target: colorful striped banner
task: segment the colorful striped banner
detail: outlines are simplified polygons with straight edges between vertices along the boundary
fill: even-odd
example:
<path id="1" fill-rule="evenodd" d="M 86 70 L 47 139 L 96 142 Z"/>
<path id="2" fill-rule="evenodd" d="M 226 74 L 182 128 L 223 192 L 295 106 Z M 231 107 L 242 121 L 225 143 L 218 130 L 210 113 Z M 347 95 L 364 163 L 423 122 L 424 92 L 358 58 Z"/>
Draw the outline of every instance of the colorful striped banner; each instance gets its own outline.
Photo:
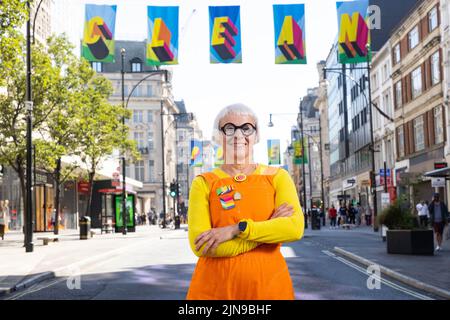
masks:
<path id="1" fill-rule="evenodd" d="M 268 158 L 268 164 L 271 165 L 279 165 L 281 164 L 280 155 L 280 142 L 279 138 L 274 140 L 267 140 Z"/>
<path id="2" fill-rule="evenodd" d="M 203 142 L 198 140 L 191 140 L 191 153 L 190 166 L 195 167 L 202 167 L 203 165 Z"/>
<path id="3" fill-rule="evenodd" d="M 179 12 L 179 6 L 165 6 L 161 7 L 155 6 L 147 6 L 148 20 L 148 34 L 146 60 L 148 65 L 156 66 L 163 65 L 171 65 L 178 64 L 178 44 Z"/>
<path id="4" fill-rule="evenodd" d="M 115 62 L 115 45 L 114 36 L 117 5 L 98 5 L 86 4 L 85 9 L 85 18 L 84 35 L 82 43 L 82 57 L 88 61 L 111 62 Z"/>
<path id="5" fill-rule="evenodd" d="M 359 1 L 345 2 L 336 2 L 338 18 L 338 39 L 339 61 L 342 64 L 351 64 L 365 62 L 371 60 L 370 39 L 370 29 L 368 23 L 369 18 L 368 13 L 368 0 L 357 0 Z"/>
<path id="6" fill-rule="evenodd" d="M 307 64 L 306 53 L 305 28 L 305 8 L 304 4 L 290 4 L 288 5 L 273 5 L 274 24 L 275 32 L 275 64 Z"/>
<path id="7" fill-rule="evenodd" d="M 240 16 L 240 6 L 209 6 L 210 32 L 210 62 L 214 64 L 221 63 L 242 63 L 241 37 Z"/>

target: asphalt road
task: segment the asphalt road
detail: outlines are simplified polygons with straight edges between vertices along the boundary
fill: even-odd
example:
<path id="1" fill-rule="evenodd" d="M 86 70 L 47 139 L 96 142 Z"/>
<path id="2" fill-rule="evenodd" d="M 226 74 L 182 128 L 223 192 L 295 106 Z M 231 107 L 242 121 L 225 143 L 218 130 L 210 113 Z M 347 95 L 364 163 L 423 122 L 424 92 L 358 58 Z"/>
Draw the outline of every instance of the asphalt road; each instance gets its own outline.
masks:
<path id="1" fill-rule="evenodd" d="M 42 282 L 24 290 L 3 297 L 3 299 L 32 300 L 38 299 L 51 300 L 79 299 L 84 300 L 98 299 L 105 300 L 181 300 L 185 297 L 195 265 L 196 257 L 190 252 L 186 233 L 181 232 L 163 239 L 157 238 L 110 257 L 103 261 L 73 272 L 70 277 L 61 277 Z M 430 295 L 397 283 L 382 276 L 380 283 L 368 274 L 366 268 L 336 255 L 332 252 L 333 246 L 342 241 L 356 241 L 355 236 L 342 230 L 331 232 L 308 232 L 301 241 L 285 245 L 283 249 L 293 281 L 297 299 L 306 300 L 412 300 L 436 298 Z"/>

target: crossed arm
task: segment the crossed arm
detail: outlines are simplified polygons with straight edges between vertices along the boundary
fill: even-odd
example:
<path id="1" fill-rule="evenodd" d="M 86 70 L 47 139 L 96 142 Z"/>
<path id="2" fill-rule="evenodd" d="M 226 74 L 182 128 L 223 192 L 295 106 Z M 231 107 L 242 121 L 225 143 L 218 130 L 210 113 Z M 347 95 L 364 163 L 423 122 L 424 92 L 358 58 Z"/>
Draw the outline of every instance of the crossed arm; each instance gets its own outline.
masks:
<path id="1" fill-rule="evenodd" d="M 247 223 L 246 231 L 240 234 L 237 224 L 219 228 L 212 228 L 209 210 L 209 192 L 207 184 L 202 177 L 198 177 L 193 180 L 189 197 L 188 228 L 190 246 L 196 256 L 223 257 L 229 257 L 238 255 L 252 250 L 262 243 L 281 243 L 299 240 L 303 236 L 304 226 L 304 219 L 293 182 L 286 170 L 279 170 L 274 179 L 274 186 L 276 190 L 275 205 L 276 209 L 269 220 L 256 222 L 250 219 L 244 219 Z"/>

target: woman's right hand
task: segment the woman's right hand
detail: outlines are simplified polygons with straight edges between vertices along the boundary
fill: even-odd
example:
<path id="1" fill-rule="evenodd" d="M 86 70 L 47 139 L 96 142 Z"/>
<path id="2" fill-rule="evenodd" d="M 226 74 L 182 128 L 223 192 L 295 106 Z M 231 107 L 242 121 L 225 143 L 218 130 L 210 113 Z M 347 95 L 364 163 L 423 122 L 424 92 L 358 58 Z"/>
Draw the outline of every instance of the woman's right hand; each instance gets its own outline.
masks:
<path id="1" fill-rule="evenodd" d="M 281 217 L 289 217 L 293 215 L 294 211 L 294 210 L 293 206 L 286 204 L 288 203 L 284 203 L 277 208 L 276 208 L 270 219 L 273 219 Z"/>

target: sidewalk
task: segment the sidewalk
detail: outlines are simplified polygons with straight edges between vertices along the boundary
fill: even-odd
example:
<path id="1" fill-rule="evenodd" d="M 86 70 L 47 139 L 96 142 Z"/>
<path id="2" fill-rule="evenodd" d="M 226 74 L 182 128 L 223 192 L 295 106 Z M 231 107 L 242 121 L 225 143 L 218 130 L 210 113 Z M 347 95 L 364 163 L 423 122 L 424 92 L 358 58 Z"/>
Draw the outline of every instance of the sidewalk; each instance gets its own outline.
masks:
<path id="1" fill-rule="evenodd" d="M 79 240 L 79 230 L 61 230 L 58 242 L 50 242 L 46 247 L 41 240 L 37 240 L 38 236 L 53 234 L 51 233 L 34 233 L 34 252 L 26 253 L 23 244 L 23 233 L 16 231 L 11 231 L 5 235 L 5 240 L 0 240 L 0 296 L 23 288 L 50 278 L 69 275 L 84 267 L 93 265 L 132 247 L 147 241 L 181 233 L 185 233 L 186 225 L 182 225 L 180 230 L 162 229 L 157 226 L 138 226 L 136 232 L 129 232 L 126 236 L 121 233 L 100 234 L 100 230 L 93 229 L 96 233 L 93 238 L 86 240 Z"/>
<path id="2" fill-rule="evenodd" d="M 336 233 L 335 252 L 346 257 L 366 265 L 374 263 L 383 267 L 381 271 L 385 274 L 409 285 L 440 295 L 450 300 L 450 240 L 444 240 L 441 251 L 437 252 L 432 256 L 387 254 L 387 243 L 382 241 L 381 233 L 375 233 L 372 228 L 364 227 L 360 227 L 349 230 L 336 230 L 322 229 L 324 236 L 328 233 Z"/>

